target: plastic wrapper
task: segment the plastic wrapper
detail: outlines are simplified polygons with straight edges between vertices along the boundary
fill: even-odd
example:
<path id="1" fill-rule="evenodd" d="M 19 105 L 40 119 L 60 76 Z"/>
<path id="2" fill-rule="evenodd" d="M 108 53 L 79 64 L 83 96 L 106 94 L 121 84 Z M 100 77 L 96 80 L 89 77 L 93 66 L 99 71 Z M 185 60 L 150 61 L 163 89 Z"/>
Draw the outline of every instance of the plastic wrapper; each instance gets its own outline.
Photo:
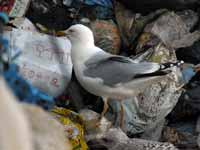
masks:
<path id="1" fill-rule="evenodd" d="M 16 51 L 21 50 L 22 54 L 16 59 L 16 63 L 20 68 L 20 74 L 22 74 L 24 78 L 28 80 L 34 86 L 51 96 L 57 96 L 61 94 L 65 89 L 71 79 L 72 68 L 71 55 L 71 44 L 67 38 L 59 38 L 35 32 L 26 31 L 24 30 L 14 29 L 11 31 L 7 31 L 5 34 L 8 39 L 9 39 L 10 43 L 9 48 L 10 46 L 11 55 L 15 55 Z"/>
<path id="2" fill-rule="evenodd" d="M 6 12 L 10 17 L 20 17 L 24 16 L 25 13 L 29 6 L 30 2 L 30 0 L 3 0 L 1 1 L 0 2 L 0 11 Z"/>
<path id="3" fill-rule="evenodd" d="M 87 150 L 88 148 L 86 143 L 84 139 L 84 128 L 82 118 L 76 113 L 70 110 L 62 108 L 54 108 L 52 111 L 52 112 L 55 116 L 64 126 L 66 135 L 69 139 L 71 144 L 72 144 L 73 150 Z"/>

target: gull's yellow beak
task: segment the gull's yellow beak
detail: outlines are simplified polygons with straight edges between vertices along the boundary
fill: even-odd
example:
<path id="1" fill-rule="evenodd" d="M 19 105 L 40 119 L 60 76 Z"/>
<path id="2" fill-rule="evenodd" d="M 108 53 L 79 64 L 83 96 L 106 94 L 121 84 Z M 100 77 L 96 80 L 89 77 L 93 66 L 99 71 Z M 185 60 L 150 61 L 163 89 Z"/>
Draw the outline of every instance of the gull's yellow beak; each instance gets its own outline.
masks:
<path id="1" fill-rule="evenodd" d="M 63 31 L 60 31 L 56 32 L 56 36 L 62 37 L 63 36 L 68 36 L 69 35 L 67 30 Z"/>

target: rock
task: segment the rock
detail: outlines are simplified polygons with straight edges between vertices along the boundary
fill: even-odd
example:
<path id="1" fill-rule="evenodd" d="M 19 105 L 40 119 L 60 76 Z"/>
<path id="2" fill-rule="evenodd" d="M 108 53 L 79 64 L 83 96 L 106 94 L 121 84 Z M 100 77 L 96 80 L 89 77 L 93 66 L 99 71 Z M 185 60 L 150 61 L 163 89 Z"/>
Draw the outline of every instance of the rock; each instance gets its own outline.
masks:
<path id="1" fill-rule="evenodd" d="M 198 31 L 196 31 L 192 33 L 190 33 L 190 28 L 188 28 L 188 24 L 187 23 L 188 21 L 185 23 L 186 20 L 182 20 L 183 16 L 182 18 L 176 14 L 172 12 L 168 12 L 170 13 L 166 13 L 160 17 L 155 21 L 152 23 L 147 25 L 145 28 L 144 32 L 150 33 L 158 37 L 167 47 L 177 49 L 177 48 L 188 47 L 192 45 L 194 45 L 192 44 L 200 39 L 200 32 Z"/>
<path id="2" fill-rule="evenodd" d="M 23 107 L 26 114 L 30 123 L 32 132 L 32 137 L 34 145 L 34 149 L 37 150 L 71 150 L 71 147 L 68 140 L 65 135 L 63 126 L 49 114 L 40 108 L 38 107 L 26 104 L 23 104 Z"/>
<path id="3" fill-rule="evenodd" d="M 89 141 L 88 144 L 91 150 L 98 150 L 102 149 L 109 150 L 161 150 L 159 149 L 166 150 L 179 150 L 173 146 L 174 145 L 168 143 L 164 143 L 149 141 L 138 139 L 130 139 L 126 136 L 127 135 L 120 130 L 121 129 L 112 128 L 100 138 Z"/>
<path id="4" fill-rule="evenodd" d="M 94 34 L 95 40 L 96 45 L 104 50 L 113 54 L 119 54 L 121 43 L 121 41 L 118 29 L 116 25 L 113 21 L 109 20 L 110 21 L 101 20 L 97 20 L 93 22 L 92 22 L 90 26 Z"/>

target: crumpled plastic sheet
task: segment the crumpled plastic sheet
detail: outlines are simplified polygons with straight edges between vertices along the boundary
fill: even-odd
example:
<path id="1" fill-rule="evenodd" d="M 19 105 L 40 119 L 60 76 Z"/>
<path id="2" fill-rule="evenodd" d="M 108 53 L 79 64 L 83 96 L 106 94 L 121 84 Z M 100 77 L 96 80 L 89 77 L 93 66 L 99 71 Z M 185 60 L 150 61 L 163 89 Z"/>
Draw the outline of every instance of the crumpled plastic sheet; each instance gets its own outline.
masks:
<path id="1" fill-rule="evenodd" d="M 144 32 L 151 33 L 154 35 L 156 35 L 164 44 L 170 48 L 175 48 L 175 49 L 184 47 L 188 47 L 194 44 L 194 42 L 198 41 L 200 38 L 200 33 L 199 31 L 195 31 L 192 33 L 190 33 L 190 29 L 187 23 L 183 22 L 186 21 L 182 19 L 183 17 L 178 16 L 176 13 L 172 12 L 167 12 L 152 23 L 147 25 L 145 28 Z"/>
<path id="2" fill-rule="evenodd" d="M 100 5 L 105 7 L 112 8 L 113 7 L 112 0 L 78 0 L 81 1 L 88 5 Z"/>
<path id="3" fill-rule="evenodd" d="M 134 49 L 134 44 L 136 44 L 136 39 L 141 33 L 146 25 L 150 22 L 158 17 L 162 14 L 168 11 L 165 9 L 158 10 L 149 14 L 145 16 L 139 13 L 135 13 L 127 8 L 119 2 L 115 1 L 114 3 L 115 7 L 114 6 L 115 11 L 116 21 L 118 25 L 119 30 L 121 35 L 124 46 L 125 46 L 132 50 Z"/>

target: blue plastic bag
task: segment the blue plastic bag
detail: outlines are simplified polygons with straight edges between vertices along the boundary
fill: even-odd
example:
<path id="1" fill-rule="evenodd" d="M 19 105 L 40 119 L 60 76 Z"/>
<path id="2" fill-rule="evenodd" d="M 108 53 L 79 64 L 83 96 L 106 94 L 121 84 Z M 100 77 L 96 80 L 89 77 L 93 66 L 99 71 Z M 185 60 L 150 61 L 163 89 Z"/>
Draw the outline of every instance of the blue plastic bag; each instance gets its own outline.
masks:
<path id="1" fill-rule="evenodd" d="M 104 7 L 113 8 L 113 5 L 112 0 L 82 0 L 83 2 L 84 3 L 88 5 L 99 5 Z"/>
<path id="2" fill-rule="evenodd" d="M 189 68 L 186 68 L 182 71 L 183 77 L 184 82 L 187 83 L 193 78 L 196 74 L 195 70 L 191 67 L 187 67 Z"/>
<path id="3" fill-rule="evenodd" d="M 3 72 L 3 75 L 8 85 L 20 101 L 26 102 L 31 104 L 35 104 L 40 106 L 44 108 L 45 109 L 51 109 L 54 105 L 54 101 L 53 97 L 47 95 L 31 85 L 31 84 L 18 74 L 18 69 L 17 65 L 13 64 L 10 64 L 5 72 Z"/>

